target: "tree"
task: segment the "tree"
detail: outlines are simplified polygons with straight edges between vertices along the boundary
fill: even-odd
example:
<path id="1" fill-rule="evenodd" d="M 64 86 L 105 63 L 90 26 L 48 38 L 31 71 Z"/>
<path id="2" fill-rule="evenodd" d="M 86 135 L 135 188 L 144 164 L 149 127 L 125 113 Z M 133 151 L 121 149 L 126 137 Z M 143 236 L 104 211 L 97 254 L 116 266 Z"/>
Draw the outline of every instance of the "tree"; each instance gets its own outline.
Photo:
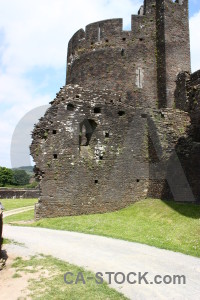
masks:
<path id="1" fill-rule="evenodd" d="M 8 184 L 12 184 L 13 182 L 13 172 L 12 170 L 5 167 L 0 167 L 0 186 L 4 186 Z"/>
<path id="2" fill-rule="evenodd" d="M 18 170 L 16 169 L 14 170 L 13 171 L 13 184 L 16 185 L 25 185 L 29 183 L 30 177 L 26 172 L 27 171 L 22 170 Z"/>

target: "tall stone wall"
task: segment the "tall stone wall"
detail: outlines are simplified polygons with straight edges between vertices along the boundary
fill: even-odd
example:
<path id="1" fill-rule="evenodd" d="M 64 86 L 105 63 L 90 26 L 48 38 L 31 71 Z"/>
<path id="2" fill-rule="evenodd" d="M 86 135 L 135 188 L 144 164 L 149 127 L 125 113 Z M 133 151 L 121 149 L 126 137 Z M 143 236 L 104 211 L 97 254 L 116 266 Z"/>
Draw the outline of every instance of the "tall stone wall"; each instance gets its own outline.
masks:
<path id="1" fill-rule="evenodd" d="M 177 75 L 181 72 L 190 72 L 190 49 L 189 30 L 188 7 L 188 0 L 179 0 L 175 1 L 169 0 L 161 0 L 157 1 L 156 10 L 157 36 L 157 73 L 159 108 L 166 107 L 172 108 L 174 105 L 174 92 L 176 88 L 176 81 Z"/>

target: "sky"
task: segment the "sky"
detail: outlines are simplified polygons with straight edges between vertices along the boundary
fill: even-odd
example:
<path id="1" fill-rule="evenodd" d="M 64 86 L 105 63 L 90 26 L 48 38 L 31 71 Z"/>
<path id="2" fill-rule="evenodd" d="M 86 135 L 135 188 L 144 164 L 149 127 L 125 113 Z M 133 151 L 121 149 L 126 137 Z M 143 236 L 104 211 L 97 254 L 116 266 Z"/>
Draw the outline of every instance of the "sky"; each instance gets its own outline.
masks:
<path id="1" fill-rule="evenodd" d="M 0 166 L 15 167 L 33 164 L 30 157 L 28 146 L 31 141 L 30 132 L 40 116 L 42 116 L 47 108 L 49 102 L 55 98 L 56 94 L 65 83 L 67 46 L 69 40 L 76 31 L 90 23 L 105 19 L 119 17 L 124 19 L 124 29 L 130 29 L 131 14 L 137 14 L 139 7 L 143 4 L 143 0 L 72 0 L 0 0 Z M 190 24 L 191 46 L 192 72 L 200 69 L 200 0 L 190 0 Z M 29 124 L 24 128 L 24 123 Z"/>

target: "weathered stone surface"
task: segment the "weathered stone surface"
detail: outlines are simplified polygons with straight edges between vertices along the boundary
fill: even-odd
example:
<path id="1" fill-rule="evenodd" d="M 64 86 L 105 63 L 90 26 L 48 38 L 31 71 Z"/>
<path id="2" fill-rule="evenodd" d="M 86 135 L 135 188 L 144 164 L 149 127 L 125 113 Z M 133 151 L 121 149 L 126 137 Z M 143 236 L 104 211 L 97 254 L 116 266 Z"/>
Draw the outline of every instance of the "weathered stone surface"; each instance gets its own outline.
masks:
<path id="1" fill-rule="evenodd" d="M 196 181 L 188 179 L 189 169 L 181 166 L 180 161 L 184 163 L 185 148 L 181 141 L 193 140 L 189 128 L 197 123 L 199 113 L 197 107 L 191 112 L 194 85 L 199 82 L 199 76 L 194 74 L 190 75 L 190 58 L 188 16 L 188 1 L 154 0 L 147 0 L 137 16 L 132 15 L 132 31 L 122 31 L 122 19 L 115 19 L 97 22 L 87 26 L 85 31 L 81 28 L 69 41 L 67 62 L 67 77 L 66 84 L 59 92 L 44 116 L 34 128 L 31 153 L 36 163 L 35 171 L 40 183 L 40 197 L 36 209 L 36 218 L 106 212 L 119 209 L 147 196 L 166 198 L 173 198 L 178 201 L 197 201 Z M 194 198 L 187 184 L 188 180 L 191 184 Z"/>
<path id="2" fill-rule="evenodd" d="M 8 188 L 0 188 L 0 197 L 1 199 L 18 198 L 38 198 L 39 196 L 39 190 L 37 189 L 26 189 Z"/>

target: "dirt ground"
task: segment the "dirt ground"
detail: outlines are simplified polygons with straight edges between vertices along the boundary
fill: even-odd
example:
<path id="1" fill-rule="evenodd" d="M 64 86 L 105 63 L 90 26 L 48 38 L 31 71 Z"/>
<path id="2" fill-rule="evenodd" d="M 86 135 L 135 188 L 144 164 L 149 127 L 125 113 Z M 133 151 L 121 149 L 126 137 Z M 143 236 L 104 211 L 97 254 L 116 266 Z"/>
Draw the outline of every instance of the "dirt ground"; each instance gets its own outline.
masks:
<path id="1" fill-rule="evenodd" d="M 1 270 L 0 271 L 0 299 L 7 300 L 29 300 L 33 299 L 29 296 L 30 292 L 28 288 L 29 282 L 29 280 L 34 279 L 39 279 L 41 275 L 41 270 L 39 268 L 36 273 L 30 273 L 19 271 L 21 272 L 16 272 L 16 270 L 12 265 L 16 257 L 17 257 L 15 253 L 12 249 L 11 245 L 6 245 L 3 247 L 2 254 L 3 252 L 3 257 L 6 261 L 5 267 Z M 25 252 L 24 256 L 22 250 L 20 254 L 19 251 L 16 251 L 23 260 L 26 260 L 30 258 Z M 43 269 L 42 273 L 47 273 L 44 275 L 49 276 L 49 272 L 48 271 Z M 13 245 L 14 248 L 23 248 Z M 29 271 L 30 269 L 32 267 L 29 267 Z"/>
<path id="2" fill-rule="evenodd" d="M 9 255 L 6 261 L 6 266 L 0 272 L 0 287 L 1 299 L 8 300 L 12 300 L 10 299 L 17 300 L 29 300 L 28 294 L 29 292 L 27 288 L 28 286 L 28 280 L 32 277 L 36 275 L 34 274 L 23 274 L 22 277 L 17 278 L 13 278 L 13 277 L 16 273 L 16 272 L 15 268 L 12 268 L 12 263 L 13 263 L 15 258 L 17 258 L 13 255 Z"/>

